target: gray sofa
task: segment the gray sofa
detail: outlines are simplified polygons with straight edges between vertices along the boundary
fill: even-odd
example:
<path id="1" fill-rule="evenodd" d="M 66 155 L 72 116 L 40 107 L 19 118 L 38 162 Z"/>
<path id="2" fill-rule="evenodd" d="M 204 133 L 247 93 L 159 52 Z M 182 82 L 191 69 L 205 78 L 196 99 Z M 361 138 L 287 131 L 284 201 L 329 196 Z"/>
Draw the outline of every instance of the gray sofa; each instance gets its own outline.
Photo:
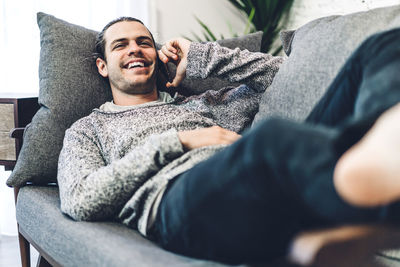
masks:
<path id="1" fill-rule="evenodd" d="M 45 13 L 38 13 L 38 23 L 41 33 L 41 54 L 39 68 L 40 87 L 39 102 L 41 106 L 24 132 L 23 145 L 15 168 L 7 182 L 8 186 L 13 186 L 18 194 L 16 206 L 17 221 L 19 225 L 21 253 L 23 265 L 28 266 L 28 243 L 32 244 L 40 253 L 40 263 L 44 266 L 48 263 L 55 266 L 227 266 L 221 263 L 188 258 L 168 252 L 142 237 L 139 233 L 116 222 L 75 222 L 60 212 L 58 190 L 56 183 L 57 161 L 65 130 L 76 120 L 90 113 L 92 109 L 111 99 L 109 86 L 97 73 L 92 56 L 96 32 L 65 22 Z M 288 57 L 262 98 L 259 110 L 253 122 L 255 124 L 270 116 L 277 116 L 300 121 L 304 119 L 321 96 L 352 51 L 367 37 L 376 32 L 400 26 L 400 5 L 342 16 L 330 16 L 313 21 L 295 30 L 281 32 L 281 37 L 285 52 Z M 219 89 L 227 83 L 213 79 L 208 79 L 204 81 L 186 81 L 179 90 L 184 94 L 196 94 L 208 89 Z M 223 45 L 258 51 L 261 40 L 261 33 L 257 33 L 247 36 L 221 41 Z M 373 260 L 373 265 L 395 266 L 400 259 L 400 254 L 396 250 L 380 252 Z M 369 233 L 384 237 L 397 237 L 395 229 L 390 233 L 380 231 L 389 228 L 371 226 Z M 302 262 L 296 255 L 303 254 L 303 248 L 296 245 L 291 252 L 298 263 L 319 263 L 315 261 Z M 400 236 L 398 245 L 392 239 L 387 242 L 375 242 L 373 248 L 400 246 Z M 284 259 L 279 259 L 275 262 L 262 264 L 262 266 L 279 266 L 292 265 Z M 297 241 L 308 240 L 301 235 L 293 244 Z M 350 259 L 334 259 L 349 263 Z M 369 240 L 357 238 L 364 244 Z M 364 249 L 371 255 L 375 255 L 370 250 Z M 328 266 L 328 262 L 322 262 L 323 266 Z M 322 246 L 315 246 L 319 251 Z M 304 254 L 310 253 L 304 250 Z"/>

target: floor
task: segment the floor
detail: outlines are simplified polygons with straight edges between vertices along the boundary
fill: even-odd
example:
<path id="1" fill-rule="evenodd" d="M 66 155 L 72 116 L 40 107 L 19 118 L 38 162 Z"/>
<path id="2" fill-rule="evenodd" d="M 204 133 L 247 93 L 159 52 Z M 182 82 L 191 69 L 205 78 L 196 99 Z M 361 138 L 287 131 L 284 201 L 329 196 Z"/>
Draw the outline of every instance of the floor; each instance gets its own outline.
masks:
<path id="1" fill-rule="evenodd" d="M 20 255 L 19 250 L 18 237 L 16 236 L 12 236 L 0 235 L 0 267 L 20 267 L 21 265 Z M 38 252 L 31 246 L 31 267 L 37 266 L 36 265 L 38 256 Z"/>

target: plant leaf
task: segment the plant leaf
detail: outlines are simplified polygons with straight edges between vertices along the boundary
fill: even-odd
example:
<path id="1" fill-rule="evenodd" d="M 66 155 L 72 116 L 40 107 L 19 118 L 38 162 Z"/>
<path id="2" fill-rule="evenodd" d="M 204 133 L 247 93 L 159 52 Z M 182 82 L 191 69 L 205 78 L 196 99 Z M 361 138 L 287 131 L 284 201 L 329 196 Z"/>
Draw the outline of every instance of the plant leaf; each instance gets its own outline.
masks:
<path id="1" fill-rule="evenodd" d="M 245 27 L 244 34 L 261 30 L 263 33 L 261 48 L 262 53 L 270 51 L 274 41 L 278 36 L 279 32 L 282 28 L 282 25 L 287 22 L 290 10 L 295 0 L 227 0 L 239 11 L 247 16 L 247 19 Z M 206 41 L 213 41 L 217 39 L 213 33 L 207 25 L 197 17 L 195 17 L 197 21 L 201 26 L 204 31 L 203 35 Z M 236 36 L 238 35 L 232 31 L 232 26 L 228 23 L 228 27 L 231 35 Z M 280 52 L 282 48 L 276 48 L 272 53 L 274 55 Z M 192 33 L 198 41 L 201 41 L 199 36 L 193 33 Z M 221 33 L 221 38 L 224 38 Z"/>
<path id="2" fill-rule="evenodd" d="M 195 18 L 197 21 L 206 32 L 208 34 L 209 38 L 210 39 L 215 41 L 216 40 L 218 39 L 215 36 L 210 30 L 206 24 L 202 22 L 199 18 L 195 16 Z"/>
<path id="3" fill-rule="evenodd" d="M 244 34 L 248 34 L 250 31 L 250 26 L 252 25 L 252 21 L 254 17 L 255 13 L 255 8 L 252 8 L 252 9 L 248 17 L 248 18 L 245 29 Z"/>

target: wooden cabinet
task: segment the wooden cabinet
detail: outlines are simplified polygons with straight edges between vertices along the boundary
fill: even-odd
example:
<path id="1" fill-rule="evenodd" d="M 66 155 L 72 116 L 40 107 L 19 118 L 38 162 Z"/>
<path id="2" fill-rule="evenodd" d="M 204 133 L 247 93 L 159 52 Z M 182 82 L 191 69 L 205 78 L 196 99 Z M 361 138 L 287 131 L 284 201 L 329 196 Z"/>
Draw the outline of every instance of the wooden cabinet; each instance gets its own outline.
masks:
<path id="1" fill-rule="evenodd" d="M 33 116 L 39 108 L 38 102 L 38 98 L 30 96 L 14 94 L 0 94 L 0 165 L 4 165 L 7 171 L 13 169 L 20 149 L 22 145 L 22 141 L 18 139 L 14 139 L 10 137 L 11 131 L 15 128 L 25 127 L 31 120 Z"/>

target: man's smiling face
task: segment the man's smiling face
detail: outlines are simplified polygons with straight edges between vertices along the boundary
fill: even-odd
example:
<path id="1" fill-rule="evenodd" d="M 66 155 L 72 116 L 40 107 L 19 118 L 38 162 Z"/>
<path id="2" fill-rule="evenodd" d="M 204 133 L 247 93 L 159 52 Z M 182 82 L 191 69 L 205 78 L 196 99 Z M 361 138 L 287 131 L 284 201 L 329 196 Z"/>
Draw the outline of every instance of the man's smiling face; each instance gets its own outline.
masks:
<path id="1" fill-rule="evenodd" d="M 144 25 L 135 21 L 122 21 L 114 24 L 107 29 L 104 36 L 105 40 L 105 60 L 97 59 L 98 70 L 103 77 L 108 77 L 112 90 L 117 90 L 121 93 L 130 94 L 148 94 L 156 90 L 157 58 L 157 53 L 151 35 Z"/>

